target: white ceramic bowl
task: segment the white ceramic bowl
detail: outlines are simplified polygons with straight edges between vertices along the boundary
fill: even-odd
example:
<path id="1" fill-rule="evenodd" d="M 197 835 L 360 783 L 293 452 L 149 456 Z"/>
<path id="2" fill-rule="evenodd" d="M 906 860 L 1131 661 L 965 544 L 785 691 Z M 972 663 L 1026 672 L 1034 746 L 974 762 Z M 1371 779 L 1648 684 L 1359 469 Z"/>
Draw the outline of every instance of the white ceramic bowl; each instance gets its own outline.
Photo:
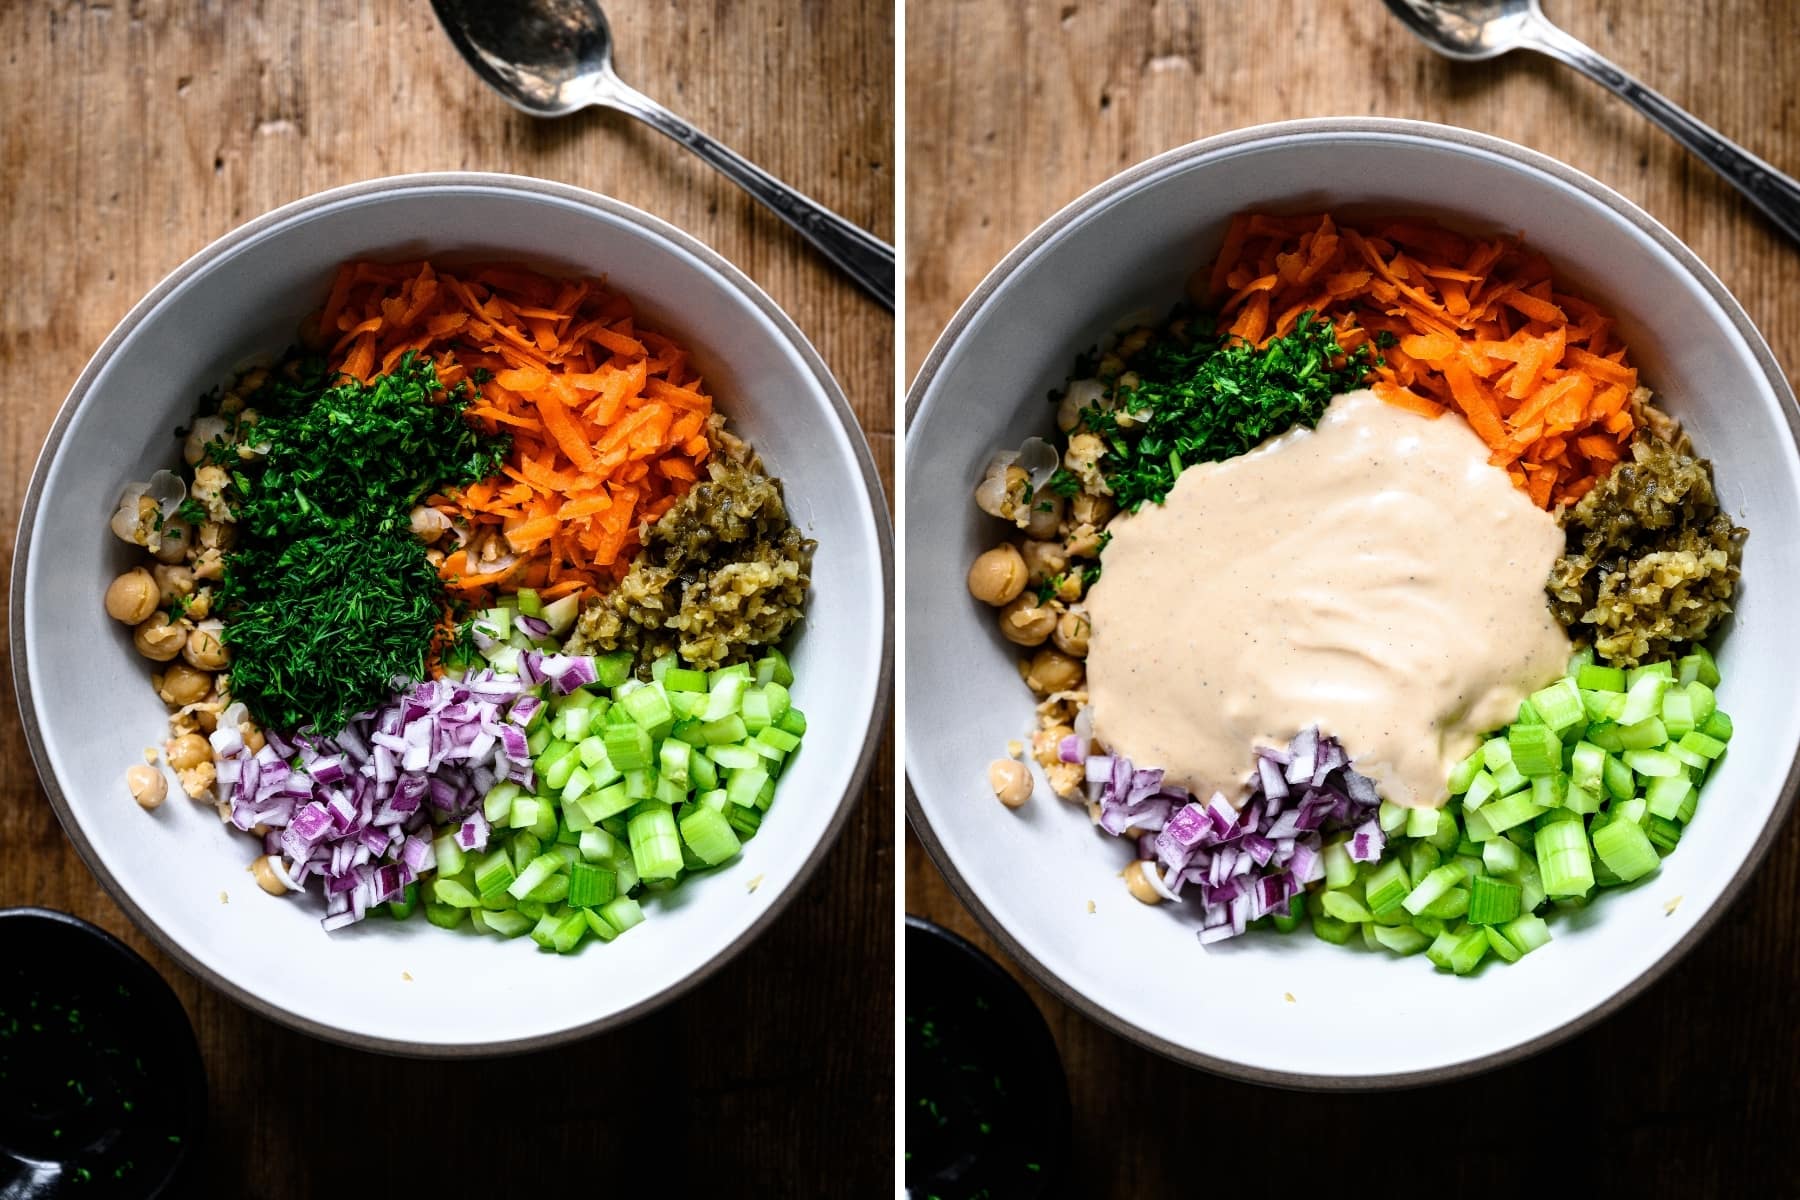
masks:
<path id="1" fill-rule="evenodd" d="M 1792 702 L 1791 597 L 1800 577 L 1800 411 L 1769 349 L 1718 279 L 1665 229 L 1619 195 L 1556 161 L 1485 135 L 1414 122 L 1330 118 L 1265 126 L 1207 139 L 1146 162 L 1094 189 L 1045 223 L 997 267 L 958 312 L 912 385 L 907 443 L 907 753 L 910 820 L 960 895 L 1004 946 L 1061 997 L 1116 1031 L 1186 1063 L 1264 1082 L 1319 1088 L 1404 1085 L 1465 1074 L 1520 1057 L 1583 1028 L 1639 992 L 1717 920 L 1768 847 L 1794 793 L 1800 710 Z M 1229 216 L 1242 209 L 1314 211 L 1327 207 L 1430 214 L 1473 230 L 1523 231 L 1569 282 L 1616 313 L 1645 379 L 1714 461 L 1724 504 L 1751 529 L 1736 617 L 1723 642 L 1721 703 L 1737 721 L 1737 735 L 1679 848 L 1650 880 L 1553 922 L 1554 942 L 1523 960 L 1459 980 L 1424 963 L 1332 947 L 1310 936 L 1252 936 L 1201 949 L 1193 913 L 1134 902 L 1116 878 L 1129 850 L 1095 833 L 1080 807 L 1058 803 L 1045 787 L 1018 813 L 993 802 L 984 766 L 1031 725 L 1031 705 L 989 609 L 970 600 L 962 582 L 970 561 L 998 532 L 969 499 L 990 452 L 1054 428 L 1045 393 L 1063 382 L 1074 354 L 1101 339 L 1124 314 L 1167 311 L 1189 272 L 1212 257 Z"/>
<path id="2" fill-rule="evenodd" d="M 413 1054 L 470 1055 L 534 1048 L 617 1024 L 671 997 L 743 947 L 785 904 L 826 852 L 864 784 L 887 703 L 891 650 L 891 537 L 871 456 L 836 381 L 797 327 L 744 275 L 695 239 L 636 209 L 572 187 L 503 175 L 446 174 L 384 179 L 315 195 L 261 217 L 203 250 L 163 281 L 121 321 L 82 373 L 50 433 L 23 509 L 12 579 L 14 680 L 37 769 L 68 834 L 96 875 L 138 924 L 192 971 L 258 1011 L 316 1035 L 371 1049 Z M 604 275 L 633 299 L 644 322 L 687 345 L 724 410 L 781 478 L 796 523 L 819 542 L 807 619 L 795 643 L 796 702 L 809 713 L 809 733 L 762 831 L 733 863 L 647 905 L 648 923 L 624 938 L 561 958 L 524 943 L 376 918 L 334 935 L 320 930 L 318 896 L 268 898 L 246 873 L 254 843 L 177 794 L 154 814 L 138 810 L 124 790 L 124 770 L 166 736 L 166 717 L 125 628 L 104 615 L 101 590 L 134 556 L 106 527 L 121 484 L 176 460 L 172 430 L 190 419 L 196 399 L 247 360 L 279 354 L 293 340 L 300 318 L 321 303 L 337 263 L 357 256 L 422 256 L 509 259 L 559 271 Z"/>

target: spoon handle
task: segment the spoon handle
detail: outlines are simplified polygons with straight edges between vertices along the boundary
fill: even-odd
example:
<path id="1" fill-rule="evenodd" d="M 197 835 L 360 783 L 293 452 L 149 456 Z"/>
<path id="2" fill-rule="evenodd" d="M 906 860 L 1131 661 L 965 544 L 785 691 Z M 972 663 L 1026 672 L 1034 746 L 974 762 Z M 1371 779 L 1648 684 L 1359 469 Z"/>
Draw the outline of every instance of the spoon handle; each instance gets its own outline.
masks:
<path id="1" fill-rule="evenodd" d="M 1800 182 L 1740 146 L 1619 68 L 1579 40 L 1559 29 L 1537 13 L 1524 29 L 1524 45 L 1571 66 L 1627 101 L 1736 187 L 1796 242 L 1800 242 Z"/>
<path id="2" fill-rule="evenodd" d="M 613 76 L 595 93 L 595 102 L 632 115 L 695 153 L 783 220 L 890 310 L 894 309 L 895 253 L 892 247 L 784 183 Z"/>

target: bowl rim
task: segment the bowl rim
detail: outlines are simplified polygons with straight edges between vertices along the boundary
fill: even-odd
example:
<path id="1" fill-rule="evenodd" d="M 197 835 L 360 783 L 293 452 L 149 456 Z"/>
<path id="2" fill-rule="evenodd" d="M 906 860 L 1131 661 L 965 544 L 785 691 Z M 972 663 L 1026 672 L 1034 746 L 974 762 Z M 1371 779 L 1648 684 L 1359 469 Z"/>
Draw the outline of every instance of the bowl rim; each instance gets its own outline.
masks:
<path id="1" fill-rule="evenodd" d="M 555 181 L 498 172 L 455 171 L 410 173 L 369 179 L 320 191 L 283 204 L 225 233 L 175 267 L 126 313 L 90 358 L 61 405 L 37 457 L 21 508 L 9 585 L 12 683 L 35 771 L 65 833 L 88 868 L 132 922 L 187 971 L 254 1012 L 303 1033 L 355 1049 L 410 1057 L 461 1059 L 526 1053 L 576 1041 L 629 1023 L 684 994 L 734 959 L 790 905 L 835 843 L 865 790 L 891 710 L 894 663 L 894 559 L 892 523 L 868 441 L 836 378 L 800 327 L 745 273 L 696 237 L 648 212 L 598 192 Z M 849 441 L 874 520 L 883 596 L 882 645 L 875 703 L 846 788 L 817 843 L 768 904 L 730 945 L 636 1004 L 607 1016 L 549 1033 L 503 1040 L 446 1044 L 371 1036 L 303 1017 L 257 995 L 211 970 L 148 916 L 119 885 L 82 832 L 47 756 L 30 684 L 28 647 L 19 613 L 30 563 L 31 536 L 47 475 L 76 411 L 86 402 L 93 383 L 123 343 L 165 298 L 194 275 L 262 234 L 303 214 L 347 201 L 400 191 L 473 188 L 506 192 L 576 204 L 623 221 L 686 254 L 760 310 L 804 362 Z"/>
<path id="2" fill-rule="evenodd" d="M 1765 339 L 1724 284 L 1687 245 L 1642 208 L 1604 183 L 1543 153 L 1492 135 L 1438 123 L 1396 118 L 1322 117 L 1274 122 L 1232 130 L 1191 142 L 1144 160 L 1088 190 L 1040 224 L 983 278 L 936 340 L 908 389 L 904 421 L 908 437 L 942 366 L 969 324 L 1020 267 L 1041 247 L 1104 204 L 1161 175 L 1167 168 L 1229 150 L 1299 138 L 1341 135 L 1444 142 L 1504 159 L 1514 170 L 1540 173 L 1571 187 L 1631 224 L 1669 253 L 1721 309 L 1744 340 L 1779 402 L 1796 448 L 1800 448 L 1800 403 Z M 1707 934 L 1766 856 L 1800 789 L 1800 747 L 1759 839 L 1710 907 L 1665 955 L 1606 999 L 1554 1030 L 1495 1053 L 1422 1070 L 1368 1075 L 1317 1074 L 1257 1068 L 1183 1047 L 1109 1012 L 1047 968 L 1025 949 L 981 902 L 943 847 L 920 803 L 909 771 L 906 782 L 906 811 L 910 825 L 955 894 L 996 942 L 1059 999 L 1106 1029 L 1174 1061 L 1226 1077 L 1297 1090 L 1366 1091 L 1406 1088 L 1467 1078 L 1532 1056 L 1587 1030 L 1643 993 Z"/>

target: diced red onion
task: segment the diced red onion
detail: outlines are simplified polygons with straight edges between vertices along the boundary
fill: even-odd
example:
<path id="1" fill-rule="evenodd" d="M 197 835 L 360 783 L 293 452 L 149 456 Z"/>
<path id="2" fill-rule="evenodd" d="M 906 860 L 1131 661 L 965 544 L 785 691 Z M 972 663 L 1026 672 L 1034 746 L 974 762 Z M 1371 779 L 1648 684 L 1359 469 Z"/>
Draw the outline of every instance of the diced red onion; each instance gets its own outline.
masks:
<path id="1" fill-rule="evenodd" d="M 1351 759 L 1337 741 L 1311 728 L 1298 733 L 1285 749 L 1258 749 L 1242 807 L 1235 807 L 1222 792 L 1199 805 L 1185 789 L 1165 784 L 1162 771 L 1137 769 L 1121 755 L 1087 757 L 1084 772 L 1100 811 L 1098 825 L 1117 837 L 1132 828 L 1161 832 L 1139 836 L 1136 848 L 1159 892 L 1173 900 L 1186 883 L 1195 883 L 1204 911 L 1201 941 L 1206 944 L 1242 933 L 1249 921 L 1283 909 L 1304 886 L 1323 878 L 1322 834 L 1353 830 L 1348 849 L 1356 861 L 1377 861 L 1386 844 L 1375 815 L 1379 800 L 1374 782 L 1351 769 Z"/>

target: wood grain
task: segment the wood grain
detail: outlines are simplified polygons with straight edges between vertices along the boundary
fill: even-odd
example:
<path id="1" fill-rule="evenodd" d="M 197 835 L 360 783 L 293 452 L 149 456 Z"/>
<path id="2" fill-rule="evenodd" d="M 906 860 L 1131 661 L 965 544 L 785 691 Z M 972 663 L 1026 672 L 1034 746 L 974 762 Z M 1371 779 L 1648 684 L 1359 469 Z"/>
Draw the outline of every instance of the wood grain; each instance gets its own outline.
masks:
<path id="1" fill-rule="evenodd" d="M 1302 115 L 1378 115 L 1429 119 L 1493 133 L 1552 154 L 1625 192 L 1683 238 L 1741 300 L 1790 371 L 1800 362 L 1799 253 L 1734 192 L 1628 108 L 1566 69 L 1527 55 L 1469 67 L 1445 63 L 1406 36 L 1376 0 L 1103 3 L 1081 0 L 1000 5 L 978 0 L 911 0 L 907 7 L 907 361 L 913 372 L 956 307 L 1009 248 L 1065 203 L 1130 164 L 1202 135 Z M 1425 1129 L 1432 1184 L 1458 1195 L 1507 1195 L 1549 1185 L 1554 1192 L 1687 1196 L 1760 1188 L 1793 1195 L 1800 1121 L 1800 1031 L 1791 1014 L 1800 977 L 1800 928 L 1793 919 L 1800 882 L 1800 826 L 1790 823 L 1728 921 L 1643 997 L 1593 1031 L 1535 1059 L 1472 1082 L 1384 1097 L 1294 1095 L 1213 1078 L 1175 1066 L 1095 1026 L 1026 980 L 1060 1043 L 1074 1096 L 1079 1197 L 1151 1197 L 1199 1188 L 1194 1139 L 1215 1130 L 1256 1143 L 1299 1135 L 1306 1167 L 1375 1179 L 1382 1130 Z M 1546 0 L 1551 18 L 1790 174 L 1800 171 L 1800 44 L 1785 0 Z M 993 948 L 909 833 L 906 851 L 905 906 Z M 1558 1182 L 1545 1183 L 1545 1142 L 1496 1134 L 1498 1114 L 1542 1114 L 1571 1137 Z M 1383 1031 L 1345 1029 L 1344 1037 L 1383 1036 Z"/>
<path id="2" fill-rule="evenodd" d="M 480 85 L 443 36 L 424 0 L 31 2 L 0 4 L 0 235 L 9 283 L 0 293 L 0 545 L 10 559 L 23 488 L 60 400 L 105 332 L 164 274 L 209 241 L 274 206 L 332 185 L 404 171 L 480 168 L 542 176 L 601 190 L 690 230 L 748 272 L 802 326 L 845 386 L 892 489 L 893 321 L 780 224 L 694 158 L 627 119 L 594 112 L 547 124 L 516 114 Z M 72 911 L 125 937 L 173 981 L 198 1030 L 212 1084 L 213 1129 L 205 1157 L 210 1192 L 236 1198 L 372 1195 L 419 1184 L 445 1194 L 502 1196 L 583 1179 L 596 1189 L 756 1196 L 877 1194 L 892 1176 L 892 746 L 835 851 L 790 909 L 748 952 L 681 1001 L 621 1031 L 559 1051 L 491 1063 L 424 1063 L 381 1058 L 320 1044 L 256 1017 L 186 976 L 131 926 L 73 854 L 40 791 L 8 697 L 0 737 L 0 905 L 39 904 Z M 660 0 L 612 7 L 620 73 L 752 160 L 887 239 L 893 239 L 893 6 L 886 0 Z"/>

